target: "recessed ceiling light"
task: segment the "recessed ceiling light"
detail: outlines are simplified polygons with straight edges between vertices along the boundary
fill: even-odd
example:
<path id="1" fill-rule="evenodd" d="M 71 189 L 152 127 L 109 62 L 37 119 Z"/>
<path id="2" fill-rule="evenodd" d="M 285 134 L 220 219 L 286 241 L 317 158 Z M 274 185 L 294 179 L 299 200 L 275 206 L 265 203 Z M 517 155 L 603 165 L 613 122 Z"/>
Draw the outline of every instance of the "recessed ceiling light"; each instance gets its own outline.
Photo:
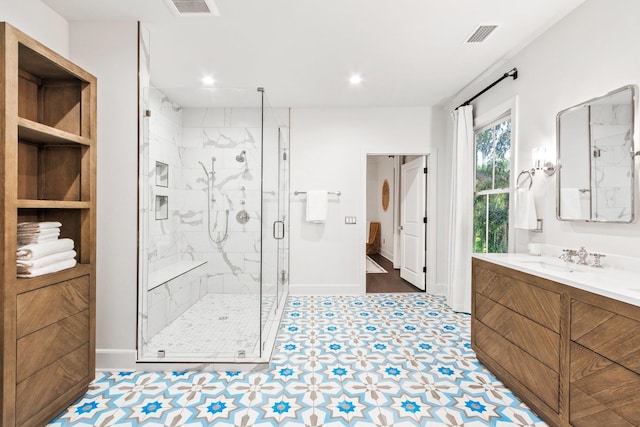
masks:
<path id="1" fill-rule="evenodd" d="M 201 79 L 202 84 L 207 85 L 205 86 L 210 86 L 214 85 L 215 81 L 213 77 L 209 75 L 205 76 Z"/>
<path id="2" fill-rule="evenodd" d="M 350 77 L 349 81 L 351 85 L 357 85 L 361 84 L 362 80 L 362 78 L 359 74 L 355 74 Z"/>

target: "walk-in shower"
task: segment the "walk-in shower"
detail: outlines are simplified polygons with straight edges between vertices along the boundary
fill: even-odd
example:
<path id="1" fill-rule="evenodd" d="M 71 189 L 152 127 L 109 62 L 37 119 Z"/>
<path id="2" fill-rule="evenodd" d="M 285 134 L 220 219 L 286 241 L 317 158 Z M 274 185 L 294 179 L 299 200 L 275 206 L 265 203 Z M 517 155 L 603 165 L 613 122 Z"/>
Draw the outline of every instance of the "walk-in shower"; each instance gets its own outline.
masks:
<path id="1" fill-rule="evenodd" d="M 270 108 L 263 90 L 150 88 L 144 91 L 143 135 L 140 152 L 139 219 L 139 285 L 138 360 L 172 362 L 258 362 L 268 360 L 288 288 L 288 195 L 289 191 L 288 124 L 277 117 L 289 118 L 287 112 Z"/>

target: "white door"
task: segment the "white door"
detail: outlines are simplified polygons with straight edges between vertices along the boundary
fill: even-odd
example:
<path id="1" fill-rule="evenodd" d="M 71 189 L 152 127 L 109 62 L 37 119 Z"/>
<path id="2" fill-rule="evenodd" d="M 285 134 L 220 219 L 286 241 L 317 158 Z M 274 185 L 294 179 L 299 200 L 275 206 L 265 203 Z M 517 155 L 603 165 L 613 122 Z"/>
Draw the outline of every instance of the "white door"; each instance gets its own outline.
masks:
<path id="1" fill-rule="evenodd" d="M 400 276 L 421 290 L 426 290 L 426 257 L 425 234 L 426 226 L 425 222 L 426 214 L 426 156 L 421 157 L 401 165 L 401 231 L 400 235 L 401 241 L 401 261 Z"/>

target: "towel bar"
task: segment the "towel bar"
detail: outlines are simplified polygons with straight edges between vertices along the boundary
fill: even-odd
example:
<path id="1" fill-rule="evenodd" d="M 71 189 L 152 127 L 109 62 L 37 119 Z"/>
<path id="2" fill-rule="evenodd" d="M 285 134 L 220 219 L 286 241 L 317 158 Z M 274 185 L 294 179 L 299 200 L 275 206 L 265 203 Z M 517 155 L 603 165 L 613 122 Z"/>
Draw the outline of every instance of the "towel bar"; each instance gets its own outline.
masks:
<path id="1" fill-rule="evenodd" d="M 326 193 L 330 194 L 334 194 L 338 196 L 342 195 L 341 194 L 341 191 L 329 191 Z M 305 194 L 308 192 L 304 191 L 296 191 L 298 190 L 294 191 L 294 195 Z"/>

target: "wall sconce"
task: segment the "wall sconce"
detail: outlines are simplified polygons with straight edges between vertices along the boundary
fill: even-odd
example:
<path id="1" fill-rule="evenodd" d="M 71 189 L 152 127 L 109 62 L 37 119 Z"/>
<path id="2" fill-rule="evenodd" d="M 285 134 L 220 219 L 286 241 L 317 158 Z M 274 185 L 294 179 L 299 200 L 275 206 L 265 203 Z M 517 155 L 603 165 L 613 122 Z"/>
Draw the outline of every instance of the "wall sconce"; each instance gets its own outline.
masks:
<path id="1" fill-rule="evenodd" d="M 541 170 L 547 176 L 552 176 L 556 170 L 556 166 L 554 162 L 548 156 L 546 147 L 539 147 L 532 149 L 532 156 L 534 165 L 533 169 L 537 170 Z"/>

